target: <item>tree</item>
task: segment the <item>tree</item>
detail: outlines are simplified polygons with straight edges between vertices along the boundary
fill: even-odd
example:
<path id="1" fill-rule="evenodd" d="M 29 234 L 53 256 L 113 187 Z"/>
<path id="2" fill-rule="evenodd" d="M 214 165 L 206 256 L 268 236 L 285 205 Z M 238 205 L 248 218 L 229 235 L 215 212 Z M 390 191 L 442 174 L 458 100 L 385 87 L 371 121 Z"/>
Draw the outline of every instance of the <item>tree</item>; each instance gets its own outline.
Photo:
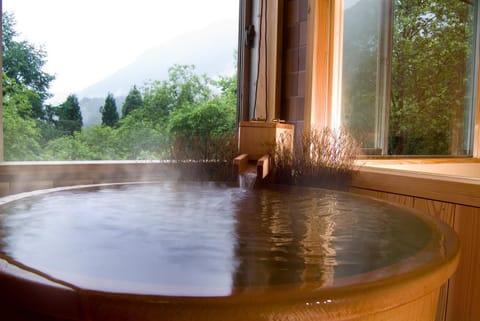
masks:
<path id="1" fill-rule="evenodd" d="M 40 139 L 40 130 L 37 128 L 35 120 L 28 116 L 24 111 L 30 109 L 30 105 L 29 98 L 34 95 L 31 90 L 11 79 L 3 71 L 2 75 L 3 89 L 3 127 L 4 149 L 4 159 L 8 161 L 21 160 L 38 160 L 40 152 L 39 137 Z"/>
<path id="2" fill-rule="evenodd" d="M 120 153 L 127 159 L 152 159 L 165 158 L 168 149 L 165 143 L 165 136 L 161 130 L 154 123 L 144 119 L 143 109 L 139 109 L 132 112 L 120 121 L 120 125 L 116 132 L 118 141 L 121 142 Z"/>
<path id="3" fill-rule="evenodd" d="M 105 101 L 105 105 L 100 108 L 100 111 L 102 115 L 102 125 L 113 127 L 116 125 L 119 119 L 119 114 L 118 114 L 115 100 L 113 96 L 113 94 L 109 93 Z"/>
<path id="4" fill-rule="evenodd" d="M 378 98 L 377 79 L 378 71 L 379 33 L 378 29 L 382 24 L 382 7 L 388 1 L 368 0 L 358 1 L 354 6 L 345 10 L 344 17 L 343 50 L 342 81 L 342 123 L 347 126 L 357 140 L 361 143 L 364 148 L 376 148 L 376 144 L 377 104 Z"/>
<path id="5" fill-rule="evenodd" d="M 3 64 L 2 69 L 10 79 L 15 80 L 18 84 L 22 84 L 37 95 L 30 97 L 31 117 L 43 119 L 44 115 L 42 104 L 50 95 L 48 91 L 50 83 L 55 77 L 41 70 L 46 62 L 46 53 L 42 47 L 38 48 L 26 41 L 17 41 L 18 34 L 15 30 L 15 19 L 13 14 L 7 12 L 2 15 L 2 36 Z"/>
<path id="6" fill-rule="evenodd" d="M 388 115 L 388 138 L 388 154 L 421 155 L 456 155 L 465 153 L 467 130 L 464 126 L 468 120 L 473 95 L 474 27 L 475 10 L 473 1 L 429 0 L 392 0 L 386 1 L 365 0 L 357 2 L 345 11 L 343 58 L 342 103 L 342 116 L 345 123 L 365 148 L 380 148 L 379 135 L 384 136 L 382 115 Z M 393 6 L 392 18 L 384 13 L 386 3 Z M 392 28 L 384 28 L 391 24 Z"/>
<path id="7" fill-rule="evenodd" d="M 435 0 L 394 0 L 394 9 L 391 106 L 390 115 L 390 152 L 397 154 L 454 154 L 463 153 L 463 145 L 465 110 L 469 103 L 467 97 L 471 81 L 469 72 L 473 49 L 473 7 L 465 1 Z"/>
<path id="8" fill-rule="evenodd" d="M 143 101 L 142 96 L 140 92 L 135 85 L 133 87 L 128 94 L 122 107 L 122 118 L 124 118 L 132 111 L 136 109 L 144 107 L 143 106 Z"/>
<path id="9" fill-rule="evenodd" d="M 72 94 L 68 96 L 65 102 L 58 107 L 57 106 L 56 115 L 58 116 L 57 127 L 65 133 L 71 135 L 75 132 L 81 131 L 83 125 L 83 121 L 81 112 L 78 100 L 76 96 Z"/>
<path id="10" fill-rule="evenodd" d="M 151 83 L 145 88 L 144 97 L 144 104 L 145 114 L 150 121 L 159 122 L 165 122 L 171 113 L 177 108 L 190 107 L 198 105 L 212 98 L 213 94 L 211 89 L 212 83 L 210 79 L 204 75 L 196 75 L 194 65 L 175 65 L 169 68 L 169 76 L 168 80 L 162 81 L 155 81 Z"/>
<path id="11" fill-rule="evenodd" d="M 173 148 L 176 158 L 192 158 L 211 159 L 218 158 L 219 154 L 226 147 L 217 145 L 217 140 L 226 134 L 234 132 L 236 119 L 236 76 L 230 77 L 222 77 L 218 81 L 211 83 L 220 87 L 221 94 L 192 107 L 188 105 L 175 109 L 169 117 L 168 128 L 171 139 L 173 143 Z"/>
<path id="12" fill-rule="evenodd" d="M 82 140 L 78 138 L 79 132 L 75 132 L 73 136 L 66 136 L 58 138 L 49 142 L 46 147 L 44 153 L 43 158 L 46 160 L 89 160 L 94 159 L 94 154 L 90 151 L 88 147 Z"/>
<path id="13" fill-rule="evenodd" d="M 109 126 L 95 125 L 96 126 L 84 128 L 81 132 L 75 134 L 75 138 L 83 143 L 88 149 L 91 159 L 96 160 L 109 160 L 122 159 L 124 158 L 121 149 L 122 142 L 117 139 L 117 129 Z"/>

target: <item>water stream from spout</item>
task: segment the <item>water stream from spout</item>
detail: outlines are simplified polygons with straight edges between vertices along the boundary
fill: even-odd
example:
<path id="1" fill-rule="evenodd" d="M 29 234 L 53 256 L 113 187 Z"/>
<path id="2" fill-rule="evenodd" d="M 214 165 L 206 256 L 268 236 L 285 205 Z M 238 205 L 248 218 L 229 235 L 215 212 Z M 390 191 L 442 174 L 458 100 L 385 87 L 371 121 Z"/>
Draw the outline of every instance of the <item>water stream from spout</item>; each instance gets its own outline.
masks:
<path id="1" fill-rule="evenodd" d="M 239 183 L 239 187 L 245 189 L 253 189 L 255 185 L 255 183 L 257 179 L 257 174 L 256 172 L 246 171 L 241 173 L 240 172 L 238 179 Z"/>

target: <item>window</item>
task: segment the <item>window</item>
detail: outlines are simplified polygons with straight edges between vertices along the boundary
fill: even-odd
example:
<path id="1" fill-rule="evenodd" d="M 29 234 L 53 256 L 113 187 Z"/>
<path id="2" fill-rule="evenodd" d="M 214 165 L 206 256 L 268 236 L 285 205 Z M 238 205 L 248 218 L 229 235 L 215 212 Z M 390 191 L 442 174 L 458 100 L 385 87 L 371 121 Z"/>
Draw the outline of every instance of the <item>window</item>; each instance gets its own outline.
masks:
<path id="1" fill-rule="evenodd" d="M 475 41 L 477 32 L 478 2 L 473 0 L 344 0 L 343 15 L 343 57 L 341 101 L 341 117 L 343 125 L 349 128 L 368 153 L 388 155 L 446 155 L 465 156 L 472 155 L 477 78 L 478 45 Z"/>
<path id="2" fill-rule="evenodd" d="M 238 15 L 239 1 L 208 0 L 154 1 L 149 0 L 127 1 L 106 0 L 56 1 L 43 2 L 35 1 L 0 0 L 2 12 L 2 45 L 3 95 L 0 104 L 0 160 L 13 161 L 176 159 L 183 157 L 213 158 L 213 144 L 234 136 L 236 128 L 236 54 L 238 42 Z"/>

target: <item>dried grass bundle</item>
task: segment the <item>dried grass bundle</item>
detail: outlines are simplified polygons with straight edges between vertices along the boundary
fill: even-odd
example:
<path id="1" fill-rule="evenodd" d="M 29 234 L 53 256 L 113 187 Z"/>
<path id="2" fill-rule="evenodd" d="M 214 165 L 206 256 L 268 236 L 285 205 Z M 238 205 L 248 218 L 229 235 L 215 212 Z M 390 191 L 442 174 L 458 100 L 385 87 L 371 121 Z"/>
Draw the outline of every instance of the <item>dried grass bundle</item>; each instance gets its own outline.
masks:
<path id="1" fill-rule="evenodd" d="M 303 134 L 302 137 L 296 140 L 293 150 L 289 148 L 292 137 L 282 137 L 274 148 L 273 154 L 275 177 L 277 183 L 316 186 L 339 189 L 346 189 L 350 183 L 352 175 L 355 169 L 355 160 L 359 153 L 358 145 L 348 131 L 344 129 L 334 130 L 329 128 L 325 128 L 321 130 L 313 129 Z"/>
<path id="2" fill-rule="evenodd" d="M 191 138 L 187 141 L 184 139 L 177 138 L 171 145 L 171 153 L 172 159 L 176 162 L 181 174 L 181 179 L 190 180 L 235 181 L 232 159 L 238 155 L 238 140 L 236 132 L 226 132 L 207 139 L 196 137 Z"/>

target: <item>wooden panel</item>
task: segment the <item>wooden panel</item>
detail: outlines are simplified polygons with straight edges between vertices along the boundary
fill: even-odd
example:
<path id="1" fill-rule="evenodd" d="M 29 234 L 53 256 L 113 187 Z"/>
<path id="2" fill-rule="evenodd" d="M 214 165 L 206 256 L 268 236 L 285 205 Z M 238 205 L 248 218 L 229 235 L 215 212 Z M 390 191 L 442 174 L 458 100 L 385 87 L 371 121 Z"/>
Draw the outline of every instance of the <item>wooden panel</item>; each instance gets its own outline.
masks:
<path id="1" fill-rule="evenodd" d="M 260 0 L 261 24 L 258 31 L 259 33 L 259 71 L 256 96 L 256 105 L 255 115 L 257 119 L 264 119 L 270 121 L 279 118 L 280 112 L 279 108 L 280 104 L 281 72 L 281 29 L 283 6 L 283 1 L 275 0 Z"/>
<path id="2" fill-rule="evenodd" d="M 447 307 L 448 301 L 449 281 L 447 281 L 447 283 L 442 286 L 439 291 L 438 299 L 437 304 L 436 317 L 435 321 L 446 321 Z"/>
<path id="3" fill-rule="evenodd" d="M 398 307 L 394 309 L 383 311 L 382 312 L 357 319 L 353 319 L 348 321 L 424 321 L 431 320 L 435 314 L 435 308 L 437 304 L 438 291 L 435 291 L 418 300 L 413 301 L 409 303 Z"/>
<path id="4" fill-rule="evenodd" d="M 32 191 L 36 190 L 53 188 L 54 186 L 53 181 L 49 180 L 47 181 L 42 181 L 20 182 L 15 182 L 11 183 L 10 193 L 13 194 Z"/>
<path id="5" fill-rule="evenodd" d="M 436 217 L 453 227 L 454 226 L 455 208 L 455 204 L 448 203 L 418 198 L 414 198 L 414 208 L 424 213 L 426 213 Z M 437 318 L 435 320 L 440 321 L 446 320 L 448 294 L 449 288 L 449 283 L 446 283 L 440 290 L 438 302 Z"/>
<path id="6" fill-rule="evenodd" d="M 453 227 L 454 226 L 455 208 L 455 204 L 425 199 L 419 198 L 415 198 L 414 203 L 414 208 L 422 212 L 429 214 L 438 218 Z"/>
<path id="7" fill-rule="evenodd" d="M 328 89 L 329 54 L 330 48 L 329 40 L 330 26 L 330 0 L 308 0 L 309 9 L 307 33 L 307 53 L 306 70 L 307 70 L 306 79 L 305 110 L 304 111 L 305 129 L 309 130 L 312 125 L 321 128 L 329 125 L 329 117 L 330 111 L 327 105 Z"/>
<path id="8" fill-rule="evenodd" d="M 67 186 L 84 185 L 88 185 L 93 184 L 96 182 L 92 179 L 81 179 L 77 180 L 62 180 L 54 181 L 53 183 L 53 187 L 63 187 Z"/>
<path id="9" fill-rule="evenodd" d="M 377 192 L 372 190 L 359 188 L 353 187 L 352 187 L 348 190 L 353 193 L 370 197 L 376 198 Z"/>
<path id="10" fill-rule="evenodd" d="M 290 150 L 293 146 L 293 141 L 288 139 L 294 136 L 293 135 L 294 126 L 290 124 L 266 122 L 250 122 L 240 122 L 239 129 L 239 154 L 247 154 L 249 160 L 257 160 L 261 157 L 272 152 L 272 150 L 277 142 L 283 142 Z"/>
<path id="11" fill-rule="evenodd" d="M 10 183 L 8 182 L 0 182 L 0 197 L 5 196 L 10 194 Z"/>
<path id="12" fill-rule="evenodd" d="M 419 198 L 415 198 L 397 194 L 364 189 L 352 188 L 351 191 L 355 193 L 375 198 L 406 207 L 413 208 L 436 217 L 453 227 L 454 226 L 455 210 L 455 204 Z M 446 319 L 449 286 L 448 283 L 442 287 L 439 294 L 437 316 L 437 321 L 442 321 Z"/>
<path id="13" fill-rule="evenodd" d="M 390 193 L 378 192 L 378 198 L 388 202 L 403 206 L 410 208 L 412 208 L 414 203 L 414 198 L 409 196 L 402 195 Z"/>
<path id="14" fill-rule="evenodd" d="M 461 256 L 459 265 L 456 272 L 450 281 L 447 310 L 447 321 L 467 321 L 480 320 L 480 253 L 479 249 L 480 241 L 480 208 L 476 208 L 464 206 L 456 206 L 454 224 L 455 230 L 459 236 L 461 245 Z"/>
<path id="15" fill-rule="evenodd" d="M 357 188 L 361 188 L 417 197 L 421 198 L 441 201 L 469 206 L 480 207 L 480 184 L 478 179 L 456 178 L 444 176 L 398 170 L 366 167 L 362 167 L 355 173 L 351 186 Z"/>
<path id="16" fill-rule="evenodd" d="M 381 200 L 398 205 L 410 208 L 413 208 L 414 202 L 414 198 L 412 197 L 398 194 L 382 192 L 378 191 L 362 189 L 355 188 L 351 188 L 350 191 L 354 193 L 375 198 Z"/>
<path id="17" fill-rule="evenodd" d="M 473 156 L 479 158 L 480 158 L 480 95 L 477 94 L 476 109 L 475 116 L 474 137 L 474 141 Z M 480 92 L 480 72 L 478 72 L 478 66 L 477 68 L 477 93 Z M 480 63 L 480 55 L 478 55 L 477 67 Z"/>
<path id="18" fill-rule="evenodd" d="M 472 179 L 480 179 L 480 162 L 471 160 L 470 162 L 459 162 L 437 163 L 394 163 L 396 162 L 388 163 L 384 162 L 380 163 L 370 161 L 367 166 L 374 168 L 390 169 L 406 171 L 413 173 L 421 173 L 445 176 L 454 177 L 462 177 Z"/>

